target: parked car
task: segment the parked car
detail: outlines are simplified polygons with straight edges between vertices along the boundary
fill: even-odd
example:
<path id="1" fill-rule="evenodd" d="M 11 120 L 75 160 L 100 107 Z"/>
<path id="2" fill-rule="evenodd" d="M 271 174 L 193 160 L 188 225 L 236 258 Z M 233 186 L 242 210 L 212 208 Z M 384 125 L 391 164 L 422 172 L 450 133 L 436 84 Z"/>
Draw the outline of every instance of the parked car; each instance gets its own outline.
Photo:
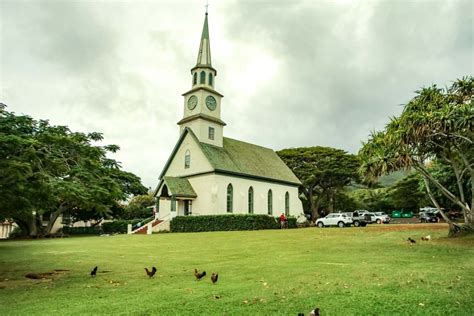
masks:
<path id="1" fill-rule="evenodd" d="M 376 212 L 374 213 L 375 219 L 375 221 L 377 224 L 386 223 L 386 224 L 390 223 L 390 218 L 386 213 L 382 212 Z"/>
<path id="2" fill-rule="evenodd" d="M 323 218 L 319 218 L 316 222 L 317 227 L 322 228 L 326 226 L 337 226 L 341 228 L 342 228 L 346 226 L 350 226 L 353 222 L 352 217 L 342 213 L 331 213 L 329 214 Z"/>
<path id="3" fill-rule="evenodd" d="M 436 213 L 432 212 L 421 212 L 419 215 L 419 219 L 421 223 L 438 222 L 439 220 L 439 219 Z"/>
<path id="4" fill-rule="evenodd" d="M 367 225 L 367 224 L 371 222 L 371 216 L 367 213 L 363 213 L 365 212 L 360 213 L 359 211 L 355 211 L 351 213 L 348 213 L 350 217 L 352 217 L 353 222 L 352 224 L 357 227 L 361 226 L 363 227 Z"/>

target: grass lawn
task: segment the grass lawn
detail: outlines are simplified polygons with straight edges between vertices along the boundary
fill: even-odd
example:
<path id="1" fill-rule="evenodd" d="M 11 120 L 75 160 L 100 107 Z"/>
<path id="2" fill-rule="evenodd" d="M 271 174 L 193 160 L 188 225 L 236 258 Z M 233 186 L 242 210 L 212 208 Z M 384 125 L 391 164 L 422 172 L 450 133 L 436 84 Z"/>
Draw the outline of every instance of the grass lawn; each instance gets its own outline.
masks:
<path id="1" fill-rule="evenodd" d="M 381 314 L 470 315 L 474 314 L 474 237 L 447 240 L 447 227 L 443 224 L 420 225 L 374 225 L 364 228 L 312 228 L 287 230 L 167 234 L 100 237 L 85 237 L 29 241 L 9 241 L 0 243 L 0 311 L 1 315 L 18 314 L 96 314 L 225 315 L 242 315 L 273 314 L 296 315 L 300 312 L 307 313 L 315 307 L 320 307 L 322 315 Z M 30 272 L 47 272 L 55 269 L 69 270 L 54 274 L 53 279 L 33 280 L 23 277 Z M 158 267 L 156 278 L 147 278 L 143 267 Z M 194 267 L 209 274 L 200 281 L 194 281 Z M 96 264 L 100 267 L 97 277 L 92 279 L 88 273 Z M 209 276 L 214 271 L 219 272 L 219 281 L 213 286 Z M 421 242 L 420 237 L 429 234 L 435 238 L 429 242 Z M 405 240 L 410 236 L 418 241 L 415 245 L 409 245 Z"/>

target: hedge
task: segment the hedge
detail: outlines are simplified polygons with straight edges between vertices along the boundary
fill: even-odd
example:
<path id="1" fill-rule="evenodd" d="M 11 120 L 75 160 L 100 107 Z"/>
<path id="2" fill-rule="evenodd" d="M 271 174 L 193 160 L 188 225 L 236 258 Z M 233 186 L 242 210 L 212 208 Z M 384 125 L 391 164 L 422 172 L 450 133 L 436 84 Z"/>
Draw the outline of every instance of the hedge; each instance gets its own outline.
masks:
<path id="1" fill-rule="evenodd" d="M 103 233 L 101 226 L 87 227 L 72 227 L 64 226 L 62 229 L 63 234 L 72 235 L 99 235 Z"/>
<path id="2" fill-rule="evenodd" d="M 132 226 L 135 225 L 141 221 L 143 221 L 140 219 L 136 219 L 132 220 L 118 220 L 111 222 L 107 222 L 102 225 L 103 232 L 106 233 L 127 233 L 127 228 L 128 224 L 132 224 Z"/>
<path id="3" fill-rule="evenodd" d="M 170 232 L 193 232 L 216 231 L 256 230 L 267 229 L 280 229 L 279 219 L 277 218 L 266 215 L 242 214 L 235 214 L 230 215 L 212 215 L 190 216 L 178 216 L 173 219 L 170 224 Z M 287 219 L 289 228 L 296 228 L 296 218 L 291 217 Z"/>
<path id="4" fill-rule="evenodd" d="M 128 224 L 135 225 L 143 219 L 134 219 L 132 220 L 118 220 L 104 223 L 100 226 L 90 227 L 72 227 L 64 226 L 61 231 L 65 234 L 74 235 L 95 235 L 115 233 L 126 233 Z"/>

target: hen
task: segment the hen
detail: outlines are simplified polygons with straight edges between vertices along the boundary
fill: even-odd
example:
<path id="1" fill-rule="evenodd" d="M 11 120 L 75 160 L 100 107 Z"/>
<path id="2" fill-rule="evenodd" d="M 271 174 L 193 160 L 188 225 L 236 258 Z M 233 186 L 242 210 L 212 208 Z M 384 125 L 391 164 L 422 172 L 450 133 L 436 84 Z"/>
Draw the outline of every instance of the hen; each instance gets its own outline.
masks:
<path id="1" fill-rule="evenodd" d="M 197 269 L 196 268 L 194 274 L 196 278 L 196 280 L 200 280 L 202 278 L 206 275 L 206 272 L 204 271 L 200 273 L 199 273 Z"/>
<path id="2" fill-rule="evenodd" d="M 211 278 L 213 284 L 215 284 L 218 280 L 218 274 L 216 273 L 212 273 Z"/>
<path id="3" fill-rule="evenodd" d="M 417 242 L 410 237 L 408 237 L 407 241 L 410 241 L 411 244 L 413 244 Z"/>

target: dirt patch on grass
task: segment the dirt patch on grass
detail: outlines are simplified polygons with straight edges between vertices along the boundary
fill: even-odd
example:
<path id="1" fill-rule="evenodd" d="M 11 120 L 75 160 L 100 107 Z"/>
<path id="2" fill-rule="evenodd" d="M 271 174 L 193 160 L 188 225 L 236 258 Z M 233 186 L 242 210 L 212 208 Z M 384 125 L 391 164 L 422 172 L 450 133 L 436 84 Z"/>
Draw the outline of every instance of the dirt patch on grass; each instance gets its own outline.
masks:
<path id="1" fill-rule="evenodd" d="M 38 279 L 36 280 L 45 279 L 53 279 L 55 276 L 63 274 L 65 272 L 67 272 L 71 270 L 63 269 L 54 269 L 53 271 L 45 272 L 38 272 L 40 273 L 31 272 L 26 274 L 25 277 L 29 279 Z"/>
<path id="2" fill-rule="evenodd" d="M 425 224 L 387 224 L 375 226 L 371 226 L 367 228 L 371 231 L 397 231 L 429 229 L 430 230 L 446 230 L 450 227 L 446 224 L 434 223 L 432 224 L 429 223 Z"/>

